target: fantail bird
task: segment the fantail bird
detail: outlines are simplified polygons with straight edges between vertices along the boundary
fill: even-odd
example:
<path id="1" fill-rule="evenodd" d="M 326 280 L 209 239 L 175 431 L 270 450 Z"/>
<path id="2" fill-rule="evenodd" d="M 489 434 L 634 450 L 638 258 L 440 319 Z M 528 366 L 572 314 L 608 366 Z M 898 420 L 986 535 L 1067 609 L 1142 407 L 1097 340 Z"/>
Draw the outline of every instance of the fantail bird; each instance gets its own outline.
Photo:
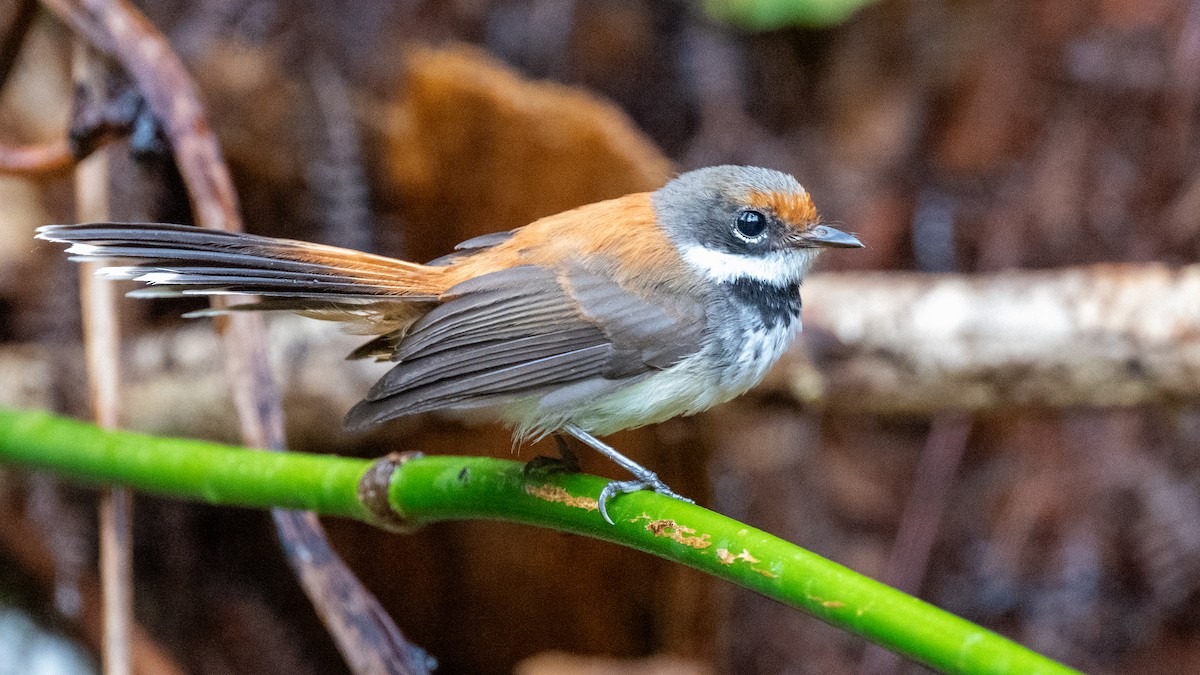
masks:
<path id="1" fill-rule="evenodd" d="M 600 512 L 609 523 L 606 501 L 617 494 L 648 488 L 682 500 L 655 475 L 595 437 L 698 412 L 738 396 L 761 380 L 800 328 L 800 283 L 822 247 L 862 247 L 856 238 L 822 223 L 808 193 L 788 174 L 756 167 L 716 166 L 682 174 L 653 193 L 638 193 L 573 209 L 513 230 L 485 235 L 459 244 L 453 253 L 423 265 L 326 245 L 165 224 L 97 224 L 46 226 L 37 237 L 69 244 L 73 259 L 144 258 L 138 265 L 101 268 L 103 277 L 141 281 L 154 286 L 129 295 L 160 296 L 251 294 L 262 299 L 233 309 L 287 310 L 315 318 L 345 322 L 353 333 L 377 336 L 350 355 L 396 362 L 348 414 L 347 426 L 356 429 L 404 415 L 437 410 L 483 409 L 512 428 L 517 440 L 565 432 L 599 451 L 632 473 L 634 480 L 609 482 L 598 499 Z"/>

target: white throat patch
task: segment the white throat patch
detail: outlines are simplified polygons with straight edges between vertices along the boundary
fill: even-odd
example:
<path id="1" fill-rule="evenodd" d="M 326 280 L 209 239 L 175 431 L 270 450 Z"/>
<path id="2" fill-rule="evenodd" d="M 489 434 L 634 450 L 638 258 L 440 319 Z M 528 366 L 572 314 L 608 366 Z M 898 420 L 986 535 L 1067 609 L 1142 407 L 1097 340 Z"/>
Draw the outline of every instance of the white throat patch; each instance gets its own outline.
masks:
<path id="1" fill-rule="evenodd" d="M 686 244 L 681 249 L 682 257 L 686 262 L 715 282 L 726 283 L 741 279 L 752 279 L 775 285 L 798 284 L 813 262 L 820 249 L 809 248 L 773 251 L 761 256 L 753 256 L 717 251 L 698 244 Z"/>

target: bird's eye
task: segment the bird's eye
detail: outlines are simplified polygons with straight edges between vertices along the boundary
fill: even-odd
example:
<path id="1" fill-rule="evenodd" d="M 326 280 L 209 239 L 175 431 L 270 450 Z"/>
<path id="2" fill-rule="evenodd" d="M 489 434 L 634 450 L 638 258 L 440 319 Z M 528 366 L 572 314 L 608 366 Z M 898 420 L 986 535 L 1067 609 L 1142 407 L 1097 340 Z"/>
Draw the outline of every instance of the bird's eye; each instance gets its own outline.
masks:
<path id="1" fill-rule="evenodd" d="M 766 217 L 762 212 L 754 210 L 745 210 L 738 213 L 734 223 L 734 232 L 741 239 L 747 242 L 754 242 L 761 238 L 767 227 L 768 222 Z"/>

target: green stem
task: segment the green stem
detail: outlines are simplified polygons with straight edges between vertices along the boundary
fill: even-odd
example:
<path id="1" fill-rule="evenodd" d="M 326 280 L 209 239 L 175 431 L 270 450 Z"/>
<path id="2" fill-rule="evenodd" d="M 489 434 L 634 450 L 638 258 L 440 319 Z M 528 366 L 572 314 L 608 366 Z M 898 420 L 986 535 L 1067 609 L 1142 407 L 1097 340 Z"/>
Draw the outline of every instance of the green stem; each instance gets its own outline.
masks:
<path id="1" fill-rule="evenodd" d="M 366 520 L 371 517 L 354 490 L 359 478 L 371 464 L 365 460 L 306 454 L 258 452 L 202 441 L 156 437 L 121 431 L 105 431 L 95 426 L 39 412 L 17 412 L 0 409 L 0 461 L 44 469 L 87 482 L 129 485 L 141 491 L 219 505 L 233 505 L 260 508 L 280 507 Z"/>
<path id="2" fill-rule="evenodd" d="M 701 6 L 712 18 L 754 31 L 766 31 L 795 26 L 814 28 L 835 26 L 847 20 L 857 10 L 878 0 L 703 0 Z"/>
<path id="3" fill-rule="evenodd" d="M 372 468 L 383 466 L 388 502 L 398 518 L 411 527 L 451 519 L 501 519 L 578 533 L 636 548 L 701 570 L 797 608 L 939 670 L 954 673 L 1067 673 L 1076 672 L 1002 637 L 773 536 L 697 506 L 646 492 L 617 496 L 608 507 L 617 524 L 608 526 L 597 512 L 595 499 L 606 480 L 577 473 L 527 476 L 519 463 L 482 457 L 422 457 L 396 464 L 396 469 L 366 460 L 292 453 L 265 453 L 198 441 L 157 438 L 127 432 L 109 431 L 42 413 L 0 411 L 0 461 L 50 470 L 85 481 L 124 484 L 148 492 L 216 504 L 304 509 L 378 524 L 383 520 L 360 500 L 360 483 Z"/>

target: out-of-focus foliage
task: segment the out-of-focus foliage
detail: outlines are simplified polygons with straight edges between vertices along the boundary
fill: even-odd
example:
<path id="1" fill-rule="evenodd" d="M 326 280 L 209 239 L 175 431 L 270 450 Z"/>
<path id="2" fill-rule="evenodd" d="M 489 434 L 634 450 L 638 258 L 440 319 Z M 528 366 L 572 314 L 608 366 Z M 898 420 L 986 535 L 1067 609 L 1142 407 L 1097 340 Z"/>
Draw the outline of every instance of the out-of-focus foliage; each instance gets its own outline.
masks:
<path id="1" fill-rule="evenodd" d="M 861 7 L 873 3 L 877 0 L 705 0 L 704 9 L 713 18 L 752 30 L 765 31 L 791 26 L 822 27 L 832 26 L 842 23 Z"/>

